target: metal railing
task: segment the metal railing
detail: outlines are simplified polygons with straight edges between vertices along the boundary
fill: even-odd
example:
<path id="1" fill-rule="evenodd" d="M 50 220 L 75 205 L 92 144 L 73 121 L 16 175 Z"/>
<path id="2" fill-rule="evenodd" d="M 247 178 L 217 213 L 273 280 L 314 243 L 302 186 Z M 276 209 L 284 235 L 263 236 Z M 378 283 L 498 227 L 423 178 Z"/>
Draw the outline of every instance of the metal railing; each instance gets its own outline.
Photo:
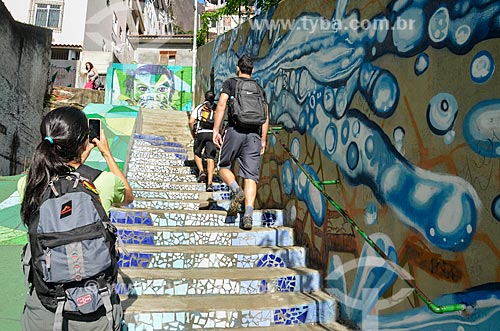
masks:
<path id="1" fill-rule="evenodd" d="M 415 290 L 416 294 L 427 306 L 431 311 L 438 314 L 460 311 L 465 311 L 467 307 L 465 303 L 460 303 L 445 305 L 437 305 L 430 300 L 416 284 L 412 276 L 405 270 L 391 260 L 387 255 L 358 225 L 325 190 L 324 185 L 339 183 L 339 180 L 323 181 L 318 181 L 313 178 L 302 165 L 283 142 L 278 135 L 277 131 L 283 130 L 283 127 L 270 127 L 269 130 L 277 140 L 293 161 L 309 180 L 322 194 L 326 199 L 342 216 L 371 247 L 390 265 L 401 279 L 405 281 L 405 283 Z"/>

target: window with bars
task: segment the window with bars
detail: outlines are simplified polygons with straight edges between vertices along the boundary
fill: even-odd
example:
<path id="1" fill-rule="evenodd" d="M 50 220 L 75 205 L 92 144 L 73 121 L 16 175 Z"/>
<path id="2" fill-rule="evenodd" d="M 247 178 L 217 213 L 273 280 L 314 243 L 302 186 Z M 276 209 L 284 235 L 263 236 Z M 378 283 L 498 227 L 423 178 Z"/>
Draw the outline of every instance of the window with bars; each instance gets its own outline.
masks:
<path id="1" fill-rule="evenodd" d="M 62 8 L 62 4 L 39 3 L 35 3 L 34 25 L 39 26 L 55 29 L 59 29 L 61 26 Z"/>

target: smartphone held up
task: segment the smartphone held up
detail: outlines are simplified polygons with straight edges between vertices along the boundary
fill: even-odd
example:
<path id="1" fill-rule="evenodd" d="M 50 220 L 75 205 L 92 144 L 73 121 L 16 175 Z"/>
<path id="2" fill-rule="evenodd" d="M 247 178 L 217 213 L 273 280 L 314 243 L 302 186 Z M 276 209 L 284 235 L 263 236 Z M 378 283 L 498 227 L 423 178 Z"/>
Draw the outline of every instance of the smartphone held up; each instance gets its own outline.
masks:
<path id="1" fill-rule="evenodd" d="M 101 126 L 101 122 L 99 119 L 95 119 L 91 118 L 88 120 L 89 126 L 89 141 L 92 142 L 94 138 L 97 138 L 99 141 L 100 139 Z"/>

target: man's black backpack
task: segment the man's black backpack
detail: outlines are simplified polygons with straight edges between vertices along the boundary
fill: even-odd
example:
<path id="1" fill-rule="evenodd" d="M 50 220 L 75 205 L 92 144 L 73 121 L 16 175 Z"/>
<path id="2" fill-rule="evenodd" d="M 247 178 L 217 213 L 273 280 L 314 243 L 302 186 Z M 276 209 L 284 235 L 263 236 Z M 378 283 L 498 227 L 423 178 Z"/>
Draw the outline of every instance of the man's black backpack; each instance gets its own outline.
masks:
<path id="1" fill-rule="evenodd" d="M 258 128 L 266 122 L 267 116 L 266 106 L 267 104 L 262 88 L 252 79 L 248 79 L 236 78 L 236 82 L 234 99 L 231 100 L 230 105 L 230 115 L 234 123 L 240 127 L 252 129 Z"/>
<path id="2" fill-rule="evenodd" d="M 212 130 L 214 126 L 215 104 L 205 101 L 202 106 L 200 112 L 199 121 L 200 129 L 203 129 Z"/>
<path id="3" fill-rule="evenodd" d="M 39 208 L 32 214 L 28 224 L 29 243 L 24 255 L 25 272 L 44 307 L 55 313 L 54 330 L 61 330 L 63 317 L 82 320 L 106 314 L 111 329 L 113 326 L 111 296 L 114 292 L 117 277 L 119 256 L 115 246 L 117 239 L 116 232 L 100 202 L 99 195 L 92 182 L 102 172 L 83 165 L 74 172 L 63 174 L 52 178 L 42 197 Z"/>

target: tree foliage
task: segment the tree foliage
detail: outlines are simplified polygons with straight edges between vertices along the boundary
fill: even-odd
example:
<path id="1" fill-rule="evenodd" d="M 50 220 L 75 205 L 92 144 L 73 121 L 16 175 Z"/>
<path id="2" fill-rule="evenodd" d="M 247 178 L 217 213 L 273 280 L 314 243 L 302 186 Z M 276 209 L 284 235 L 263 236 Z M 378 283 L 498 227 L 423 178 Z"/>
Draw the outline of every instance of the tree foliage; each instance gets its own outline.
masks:
<path id="1" fill-rule="evenodd" d="M 256 7 L 263 11 L 267 11 L 277 4 L 281 0 L 227 0 L 224 6 L 215 11 L 206 11 L 201 14 L 201 25 L 197 33 L 197 43 L 198 47 L 205 44 L 209 36 L 209 27 L 212 23 L 216 23 L 224 16 L 238 15 L 239 18 L 250 11 L 252 6 L 256 5 Z"/>

